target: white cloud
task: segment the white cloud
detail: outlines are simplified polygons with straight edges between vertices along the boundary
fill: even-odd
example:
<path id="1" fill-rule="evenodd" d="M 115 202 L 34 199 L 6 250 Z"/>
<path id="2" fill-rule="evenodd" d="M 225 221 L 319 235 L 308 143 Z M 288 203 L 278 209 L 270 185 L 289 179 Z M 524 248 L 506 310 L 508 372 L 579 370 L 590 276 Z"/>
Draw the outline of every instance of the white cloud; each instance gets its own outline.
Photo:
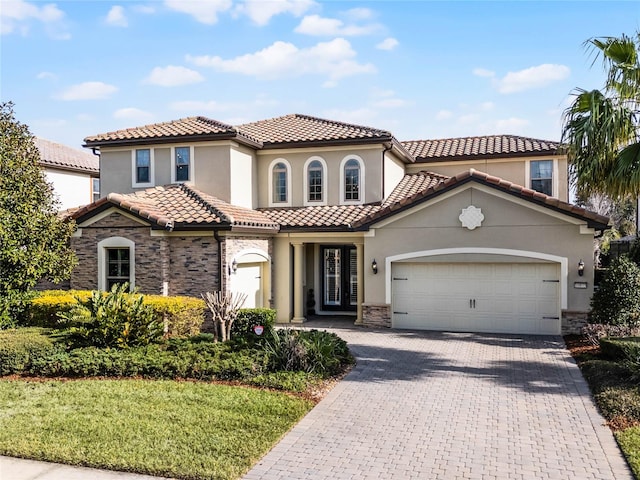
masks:
<path id="1" fill-rule="evenodd" d="M 342 20 L 331 18 L 321 17 L 315 14 L 304 17 L 301 22 L 294 30 L 297 33 L 315 36 L 357 36 L 368 35 L 377 31 L 381 28 L 378 24 L 373 24 L 362 26 L 350 24 L 346 25 Z"/>
<path id="2" fill-rule="evenodd" d="M 395 38 L 389 37 L 376 45 L 376 48 L 380 50 L 390 51 L 396 48 L 399 44 L 398 40 L 395 39 Z"/>
<path id="3" fill-rule="evenodd" d="M 83 83 L 74 85 L 68 88 L 56 96 L 57 99 L 68 101 L 77 100 L 91 100 L 106 99 L 114 93 L 118 91 L 118 87 L 101 82 L 85 82 Z"/>
<path id="4" fill-rule="evenodd" d="M 476 76 L 490 78 L 495 76 L 495 72 L 492 71 L 487 69 L 481 68 L 476 68 L 471 72 Z"/>
<path id="5" fill-rule="evenodd" d="M 123 119 L 127 120 L 147 122 L 153 120 L 153 114 L 143 110 L 137 108 L 131 107 L 126 108 L 122 108 L 117 110 L 113 113 L 113 117 L 117 119 Z"/>
<path id="6" fill-rule="evenodd" d="M 128 22 L 124 12 L 124 7 L 117 5 L 112 7 L 108 13 L 106 18 L 105 23 L 112 26 L 123 27 L 128 27 Z"/>
<path id="7" fill-rule="evenodd" d="M 44 71 L 39 73 L 36 77 L 37 79 L 42 80 L 56 80 L 58 77 L 54 73 L 46 71 Z"/>
<path id="8" fill-rule="evenodd" d="M 234 12 L 238 14 L 243 14 L 249 17 L 256 25 L 263 26 L 268 24 L 272 17 L 281 14 L 288 13 L 296 17 L 300 16 L 318 4 L 312 0 L 273 0 L 269 1 L 259 0 L 248 0 L 238 5 Z"/>
<path id="9" fill-rule="evenodd" d="M 198 22 L 210 25 L 217 23 L 219 13 L 224 12 L 230 9 L 232 5 L 232 0 L 165 0 L 165 6 L 173 10 L 188 14 L 192 16 Z"/>
<path id="10" fill-rule="evenodd" d="M 230 59 L 224 59 L 218 56 L 187 56 L 188 61 L 203 67 L 212 67 L 219 71 L 230 73 L 237 73 L 264 79 L 273 79 L 297 77 L 305 75 L 327 75 L 330 82 L 335 82 L 342 78 L 354 75 L 368 73 L 374 73 L 377 69 L 371 64 L 362 64 L 355 61 L 356 53 L 348 41 L 342 38 L 337 38 L 331 41 L 319 43 L 313 47 L 305 48 L 299 48 L 288 42 L 278 41 L 267 47 L 257 52 L 243 55 Z"/>
<path id="11" fill-rule="evenodd" d="M 365 8 L 353 8 L 345 11 L 345 16 L 351 19 L 356 20 L 368 20 L 374 18 L 374 13 L 371 9 Z"/>
<path id="12" fill-rule="evenodd" d="M 453 113 L 451 111 L 447 110 L 439 110 L 441 111 L 437 112 L 436 117 L 437 120 L 445 120 L 450 119 L 453 117 Z"/>
<path id="13" fill-rule="evenodd" d="M 554 82 L 562 80 L 569 76 L 570 70 L 567 66 L 554 64 L 545 64 L 514 72 L 508 72 L 505 77 L 499 80 L 497 84 L 498 91 L 505 94 L 519 92 L 532 89 L 544 87 Z"/>
<path id="14" fill-rule="evenodd" d="M 144 83 L 168 87 L 185 85 L 197 83 L 204 81 L 204 77 L 196 71 L 185 67 L 170 65 L 166 67 L 157 67 L 153 69 L 147 78 L 142 82 Z"/>
<path id="15" fill-rule="evenodd" d="M 502 133 L 523 133 L 529 125 L 530 123 L 528 120 L 520 118 L 514 117 L 510 117 L 512 118 L 497 120 L 495 123 L 495 132 L 499 134 Z"/>
<path id="16" fill-rule="evenodd" d="M 170 103 L 169 108 L 174 111 L 193 113 L 200 113 L 204 112 L 217 113 L 221 113 L 232 112 L 237 115 L 240 112 L 245 112 L 249 115 L 254 114 L 253 120 L 255 120 L 255 115 L 254 113 L 257 108 L 271 108 L 278 105 L 278 101 L 265 97 L 259 97 L 254 100 L 243 102 L 221 102 L 213 100 L 207 101 L 198 100 L 196 101 L 177 101 Z M 234 123 L 228 122 L 232 124 L 245 122 L 236 122 Z"/>
<path id="17" fill-rule="evenodd" d="M 35 20 L 42 23 L 46 26 L 47 33 L 54 38 L 63 39 L 69 38 L 69 34 L 61 30 L 61 23 L 65 16 L 64 12 L 58 8 L 55 4 L 46 4 L 41 6 L 21 0 L 2 1 L 2 8 L 0 8 L 0 34 L 4 34 L 19 33 L 23 35 L 28 34 L 31 21 Z"/>
<path id="18" fill-rule="evenodd" d="M 134 11 L 143 14 L 152 14 L 156 12 L 156 10 L 153 6 L 149 5 L 135 5 L 131 7 L 130 8 Z"/>
<path id="19" fill-rule="evenodd" d="M 480 109 L 484 111 L 488 111 L 493 110 L 495 106 L 493 102 L 488 101 L 480 104 Z"/>

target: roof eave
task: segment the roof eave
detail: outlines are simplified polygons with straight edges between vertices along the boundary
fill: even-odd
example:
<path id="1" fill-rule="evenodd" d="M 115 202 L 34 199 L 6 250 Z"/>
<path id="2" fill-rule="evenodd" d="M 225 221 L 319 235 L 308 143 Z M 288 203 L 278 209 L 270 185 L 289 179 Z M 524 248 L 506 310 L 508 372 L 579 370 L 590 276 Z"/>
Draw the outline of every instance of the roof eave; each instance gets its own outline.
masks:
<path id="1" fill-rule="evenodd" d="M 234 140 L 245 145 L 255 148 L 261 148 L 262 144 L 258 141 L 234 132 L 225 132 L 217 134 L 207 134 L 185 135 L 156 137 L 150 138 L 148 137 L 136 139 L 95 140 L 93 141 L 85 139 L 84 148 L 103 147 L 135 146 L 144 145 L 165 144 L 181 142 L 198 142 L 228 140 Z"/>
<path id="2" fill-rule="evenodd" d="M 508 158 L 534 157 L 541 156 L 556 156 L 565 154 L 559 149 L 553 150 L 536 151 L 526 152 L 519 152 L 509 153 L 491 154 L 469 155 L 459 155 L 430 157 L 424 157 L 416 156 L 414 161 L 418 164 L 423 163 L 439 163 L 453 161 L 468 161 L 489 159 Z"/>
<path id="3" fill-rule="evenodd" d="M 392 140 L 393 136 L 379 136 L 381 137 L 363 138 L 348 138 L 342 139 L 320 140 L 301 141 L 281 142 L 273 142 L 275 143 L 264 142 L 262 149 L 265 150 L 288 148 L 321 147 L 325 146 L 361 145 L 384 143 Z"/>

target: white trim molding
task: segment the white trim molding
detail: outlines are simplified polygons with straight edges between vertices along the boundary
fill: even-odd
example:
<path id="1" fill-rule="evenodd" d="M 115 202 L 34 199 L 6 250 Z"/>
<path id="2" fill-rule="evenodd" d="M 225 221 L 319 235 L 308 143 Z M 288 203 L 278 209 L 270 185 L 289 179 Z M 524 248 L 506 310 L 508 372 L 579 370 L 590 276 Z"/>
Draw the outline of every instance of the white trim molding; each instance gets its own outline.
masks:
<path id="1" fill-rule="evenodd" d="M 531 181 L 531 163 L 539 161 L 552 161 L 552 197 L 558 198 L 559 192 L 559 173 L 558 158 L 541 158 L 535 159 L 526 160 L 525 165 L 525 187 L 532 190 Z"/>
<path id="2" fill-rule="evenodd" d="M 303 172 L 304 197 L 303 202 L 304 206 L 322 206 L 327 205 L 328 192 L 327 171 L 327 165 L 324 159 L 319 156 L 311 156 L 306 161 L 304 165 Z M 322 199 L 319 201 L 309 201 L 309 196 L 308 171 L 310 164 L 315 161 L 319 161 L 322 166 Z"/>
<path id="3" fill-rule="evenodd" d="M 129 248 L 130 252 L 130 288 L 132 291 L 135 287 L 135 242 L 123 237 L 109 237 L 97 243 L 98 269 L 98 290 L 105 290 L 107 282 L 106 281 L 106 263 L 107 259 L 106 252 L 107 248 Z"/>
<path id="4" fill-rule="evenodd" d="M 234 260 L 238 263 L 256 263 L 255 256 L 258 256 L 262 258 L 261 262 L 267 262 L 271 261 L 271 257 L 264 250 L 256 248 L 247 248 L 235 253 L 231 260 L 232 264 Z M 249 261 L 241 261 L 241 258 L 245 256 L 251 256 Z"/>
<path id="5" fill-rule="evenodd" d="M 347 205 L 365 204 L 365 163 L 360 156 L 353 154 L 349 154 L 343 158 L 340 164 L 340 204 Z M 360 173 L 359 178 L 359 200 L 345 200 L 345 176 L 344 172 L 346 163 L 352 159 L 357 161 L 359 164 Z"/>
<path id="6" fill-rule="evenodd" d="M 461 247 L 459 248 L 448 248 L 411 252 L 390 256 L 385 258 L 385 302 L 391 305 L 392 289 L 392 263 L 398 261 L 422 257 L 463 254 L 484 254 L 500 256 L 510 256 L 537 259 L 560 264 L 560 286 L 561 308 L 566 310 L 568 303 L 568 258 L 540 252 L 518 250 L 497 248 L 477 247 Z"/>
<path id="7" fill-rule="evenodd" d="M 292 187 L 291 182 L 292 172 L 290 163 L 286 159 L 282 158 L 275 158 L 270 164 L 268 170 L 268 203 L 270 207 L 287 207 L 292 205 Z M 287 172 L 286 178 L 287 178 L 287 202 L 273 202 L 273 169 L 278 163 L 282 163 L 286 166 Z"/>

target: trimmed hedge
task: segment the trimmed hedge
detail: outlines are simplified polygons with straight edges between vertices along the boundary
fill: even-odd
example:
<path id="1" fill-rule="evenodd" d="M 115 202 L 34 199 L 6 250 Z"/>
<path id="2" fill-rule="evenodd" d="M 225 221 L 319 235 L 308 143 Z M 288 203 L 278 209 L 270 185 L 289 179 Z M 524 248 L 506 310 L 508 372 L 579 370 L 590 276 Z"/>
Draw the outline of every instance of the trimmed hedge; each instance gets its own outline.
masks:
<path id="1" fill-rule="evenodd" d="M 635 359 L 640 358 L 640 337 L 624 337 L 620 338 L 604 338 L 600 339 L 600 348 L 603 355 L 608 358 L 615 360 Z"/>
<path id="2" fill-rule="evenodd" d="M 206 304 L 202 299 L 182 296 L 166 297 L 158 295 L 144 295 L 144 303 L 150 306 L 153 310 L 155 320 L 164 323 L 166 332 L 169 337 L 195 335 L 199 333 L 205 318 Z M 68 314 L 77 303 L 79 298 L 83 303 L 91 297 L 91 291 L 73 291 L 50 290 L 42 292 L 39 296 L 32 300 L 29 309 L 29 325 L 52 328 L 58 328 L 65 325 L 59 314 Z"/>
<path id="3" fill-rule="evenodd" d="M 7 375 L 21 373 L 29 369 L 32 363 L 41 358 L 49 356 L 58 349 L 55 343 L 47 334 L 47 330 L 40 328 L 20 328 L 0 331 L 0 375 Z"/>
<path id="4" fill-rule="evenodd" d="M 232 326 L 232 338 L 235 336 L 255 336 L 254 327 L 257 326 L 264 326 L 264 331 L 263 336 L 269 332 L 273 327 L 276 317 L 276 310 L 264 308 L 248 308 L 240 310 L 238 315 Z"/>

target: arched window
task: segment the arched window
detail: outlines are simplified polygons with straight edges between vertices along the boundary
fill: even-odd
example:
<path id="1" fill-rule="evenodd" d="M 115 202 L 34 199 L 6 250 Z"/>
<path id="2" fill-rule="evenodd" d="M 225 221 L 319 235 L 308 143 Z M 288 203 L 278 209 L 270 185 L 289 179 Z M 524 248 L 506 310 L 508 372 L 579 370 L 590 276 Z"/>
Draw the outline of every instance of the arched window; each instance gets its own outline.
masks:
<path id="1" fill-rule="evenodd" d="M 129 283 L 130 289 L 135 288 L 135 243 L 127 238 L 119 237 L 110 237 L 98 242 L 98 289 L 103 290 L 109 290 L 115 284 Z"/>
<path id="2" fill-rule="evenodd" d="M 361 174 L 360 163 L 355 159 L 349 159 L 344 165 L 344 200 L 348 202 L 352 201 L 356 202 L 361 200 Z"/>
<path id="3" fill-rule="evenodd" d="M 272 173 L 272 203 L 288 203 L 288 170 L 286 165 L 283 162 L 279 162 L 273 166 Z"/>
<path id="4" fill-rule="evenodd" d="M 308 180 L 308 202 L 321 202 L 323 199 L 323 167 L 319 160 L 314 160 L 309 164 L 307 172 Z"/>

